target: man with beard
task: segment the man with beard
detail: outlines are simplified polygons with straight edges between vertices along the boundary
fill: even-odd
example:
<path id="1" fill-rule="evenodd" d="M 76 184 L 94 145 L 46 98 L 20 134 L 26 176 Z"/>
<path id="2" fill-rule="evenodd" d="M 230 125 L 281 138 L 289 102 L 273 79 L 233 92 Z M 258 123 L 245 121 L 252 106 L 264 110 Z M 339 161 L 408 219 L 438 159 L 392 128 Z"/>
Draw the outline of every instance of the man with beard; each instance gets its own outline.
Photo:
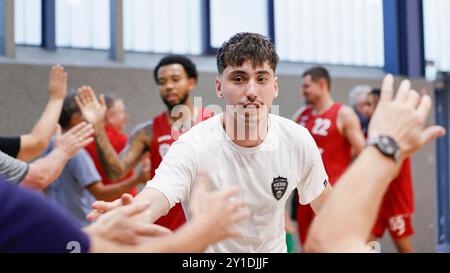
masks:
<path id="1" fill-rule="evenodd" d="M 173 55 L 164 58 L 159 62 L 154 71 L 154 78 L 159 87 L 161 97 L 168 109 L 152 119 L 137 126 L 131 136 L 128 144 L 119 157 L 111 145 L 105 132 L 104 119 L 106 111 L 106 104 L 104 98 L 100 96 L 100 106 L 103 110 L 96 112 L 102 114 L 95 117 L 99 122 L 95 122 L 96 140 L 101 163 L 108 177 L 113 180 L 119 179 L 136 166 L 140 159 L 146 152 L 150 152 L 151 169 L 150 178 L 154 178 L 155 172 L 172 143 L 176 140 L 178 136 L 193 125 L 212 116 L 212 113 L 202 109 L 195 108 L 190 95 L 196 87 L 198 75 L 195 64 L 189 59 L 183 56 Z M 175 230 L 187 221 L 180 202 L 166 215 L 154 223 Z M 83 99 L 90 97 L 85 95 L 94 93 L 91 88 L 85 88 L 79 95 L 80 108 L 84 115 L 87 109 L 81 106 Z M 182 107 L 182 115 L 172 114 Z"/>
<path id="2" fill-rule="evenodd" d="M 334 101 L 331 94 L 332 82 L 329 72 L 324 67 L 315 67 L 306 71 L 302 76 L 303 80 L 301 92 L 305 99 L 307 106 L 300 109 L 294 117 L 295 121 L 309 130 L 315 141 L 320 151 L 325 168 L 329 178 L 329 182 L 333 185 L 345 171 L 352 161 L 352 156 L 358 155 L 366 143 L 362 133 L 359 120 L 352 108 L 340 104 Z M 309 205 L 305 206 L 298 204 L 297 211 L 297 221 L 299 230 L 300 242 L 304 244 L 310 226 L 315 214 Z"/>
<path id="3" fill-rule="evenodd" d="M 118 154 L 126 147 L 128 141 L 128 136 L 124 131 L 128 118 L 125 105 L 123 100 L 112 95 L 106 95 L 105 99 L 107 110 L 105 118 L 105 130 L 112 146 Z M 104 171 L 98 155 L 97 146 L 95 142 L 91 142 L 85 149 L 92 159 L 102 179 L 103 184 L 107 185 L 116 183 L 133 177 L 134 174 L 132 170 L 124 177 L 121 180 L 113 181 L 108 178 Z M 144 155 L 143 168 L 149 172 L 150 166 L 148 155 Z M 137 187 L 134 187 L 127 192 L 133 196 L 136 196 L 138 191 Z"/>

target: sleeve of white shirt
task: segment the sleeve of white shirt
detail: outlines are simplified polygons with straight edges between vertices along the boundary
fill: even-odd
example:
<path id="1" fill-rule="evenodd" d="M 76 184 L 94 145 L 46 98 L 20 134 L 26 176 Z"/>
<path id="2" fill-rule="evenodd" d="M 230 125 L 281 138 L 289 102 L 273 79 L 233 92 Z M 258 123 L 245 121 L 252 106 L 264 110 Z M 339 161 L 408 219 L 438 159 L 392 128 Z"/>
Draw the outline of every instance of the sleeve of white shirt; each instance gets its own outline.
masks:
<path id="1" fill-rule="evenodd" d="M 300 204 L 305 205 L 310 203 L 320 196 L 323 191 L 328 183 L 328 179 L 319 150 L 313 138 L 308 131 L 304 147 L 304 161 L 303 168 L 299 168 L 302 170 L 301 179 L 297 187 L 299 193 L 300 199 Z"/>
<path id="2" fill-rule="evenodd" d="M 191 185 L 197 173 L 196 154 L 190 144 L 180 141 L 176 141 L 170 148 L 168 152 L 164 157 L 161 163 L 156 171 L 153 179 L 147 183 L 147 188 L 152 188 L 157 190 L 164 194 L 168 200 L 171 208 L 177 203 L 185 202 L 189 197 Z"/>

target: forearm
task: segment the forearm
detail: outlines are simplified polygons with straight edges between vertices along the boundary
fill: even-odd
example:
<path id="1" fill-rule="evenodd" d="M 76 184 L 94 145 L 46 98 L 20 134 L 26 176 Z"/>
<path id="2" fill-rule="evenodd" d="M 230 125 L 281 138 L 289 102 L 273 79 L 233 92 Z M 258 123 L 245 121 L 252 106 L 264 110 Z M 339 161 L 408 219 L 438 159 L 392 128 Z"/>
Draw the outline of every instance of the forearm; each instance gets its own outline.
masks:
<path id="1" fill-rule="evenodd" d="M 46 188 L 57 179 L 60 175 L 66 164 L 69 159 L 68 154 L 61 149 L 55 148 L 49 155 L 45 157 L 38 160 L 30 165 L 28 173 L 24 180 L 22 181 L 21 185 L 26 187 L 31 188 L 38 190 L 42 190 Z"/>
<path id="2" fill-rule="evenodd" d="M 166 215 L 170 208 L 169 202 L 165 196 L 159 191 L 155 189 L 149 188 L 145 188 L 134 198 L 134 202 L 150 202 L 149 208 L 144 212 L 135 217 L 144 223 L 153 223 L 157 220 L 162 216 Z"/>
<path id="3" fill-rule="evenodd" d="M 58 122 L 61 112 L 64 100 L 63 98 L 50 98 L 44 111 L 39 120 L 34 127 L 31 132 L 31 134 L 45 139 L 50 140 L 53 134 L 55 127 Z"/>
<path id="4" fill-rule="evenodd" d="M 38 121 L 30 133 L 21 137 L 21 147 L 18 155 L 18 159 L 26 161 L 30 160 L 40 155 L 47 147 L 51 139 L 56 128 L 63 104 L 63 99 L 51 98 L 48 103 L 43 113 Z"/>
<path id="5" fill-rule="evenodd" d="M 142 181 L 139 177 L 134 177 L 120 182 L 108 185 L 101 185 L 100 190 L 97 191 L 94 195 L 97 200 L 101 200 L 105 201 L 114 200 L 120 198 L 123 194 L 127 192 L 132 188 L 136 186 L 137 184 L 145 182 L 146 181 Z"/>
<path id="6" fill-rule="evenodd" d="M 147 244 L 142 246 L 139 250 L 139 252 L 175 253 L 178 252 L 183 253 L 200 252 L 204 252 L 209 245 L 208 238 L 208 231 L 205 229 L 203 224 L 194 220 L 193 220 L 180 227 L 177 231 L 171 235 L 160 237 L 153 239 Z"/>
<path id="7" fill-rule="evenodd" d="M 342 243 L 359 241 L 364 242 L 368 239 L 377 215 L 381 201 L 390 182 L 395 176 L 400 165 L 382 155 L 373 147 L 369 147 L 363 151 L 354 163 L 338 181 L 333 193 L 320 212 L 313 223 L 308 240 L 326 247 L 323 251 L 340 251 L 332 248 L 336 246 L 341 247 Z"/>
<path id="8" fill-rule="evenodd" d="M 97 147 L 99 158 L 103 168 L 107 176 L 112 180 L 117 180 L 124 176 L 129 170 L 129 166 L 125 166 L 112 146 L 108 138 L 105 130 L 103 125 L 96 125 L 95 130 L 96 134 L 95 139 Z"/>
<path id="9" fill-rule="evenodd" d="M 205 239 L 207 235 L 197 223 L 187 223 L 176 231 L 174 234 L 148 239 L 147 242 L 143 243 L 138 246 L 125 245 L 116 243 L 102 237 L 91 231 L 89 227 L 85 228 L 84 232 L 88 234 L 90 238 L 90 244 L 91 244 L 89 252 L 94 253 L 103 253 L 107 252 L 122 253 L 182 253 L 202 252 L 206 250 L 208 244 Z"/>

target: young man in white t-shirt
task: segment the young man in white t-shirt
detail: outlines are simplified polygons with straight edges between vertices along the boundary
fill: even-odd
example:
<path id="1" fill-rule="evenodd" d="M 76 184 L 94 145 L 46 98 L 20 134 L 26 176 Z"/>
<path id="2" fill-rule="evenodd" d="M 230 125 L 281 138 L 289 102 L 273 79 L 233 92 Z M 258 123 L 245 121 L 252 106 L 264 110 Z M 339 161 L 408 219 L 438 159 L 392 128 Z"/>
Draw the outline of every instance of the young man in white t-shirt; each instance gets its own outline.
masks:
<path id="1" fill-rule="evenodd" d="M 227 107 L 225 112 L 199 124 L 180 137 L 165 156 L 154 177 L 143 191 L 135 198 L 135 202 L 151 201 L 151 205 L 145 214 L 141 216 L 143 221 L 152 222 L 164 215 L 178 202 L 184 203 L 183 207 L 188 209 L 190 194 L 199 172 L 207 172 L 211 180 L 212 187 L 219 190 L 237 186 L 240 190 L 238 196 L 246 202 L 246 209 L 251 215 L 235 226 L 235 230 L 229 231 L 230 235 L 239 235 L 210 246 L 208 252 L 286 252 L 284 211 L 287 199 L 292 191 L 297 188 L 301 197 L 300 204 L 310 204 L 317 213 L 331 191 L 319 151 L 312 137 L 306 129 L 288 119 L 269 114 L 273 101 L 278 95 L 278 82 L 275 73 L 279 58 L 271 41 L 259 34 L 247 33 L 239 33 L 223 44 L 218 52 L 217 61 L 219 74 L 215 83 L 217 96 L 225 101 Z M 94 205 L 94 214 L 107 210 L 120 204 L 120 200 L 113 203 L 100 202 Z"/>

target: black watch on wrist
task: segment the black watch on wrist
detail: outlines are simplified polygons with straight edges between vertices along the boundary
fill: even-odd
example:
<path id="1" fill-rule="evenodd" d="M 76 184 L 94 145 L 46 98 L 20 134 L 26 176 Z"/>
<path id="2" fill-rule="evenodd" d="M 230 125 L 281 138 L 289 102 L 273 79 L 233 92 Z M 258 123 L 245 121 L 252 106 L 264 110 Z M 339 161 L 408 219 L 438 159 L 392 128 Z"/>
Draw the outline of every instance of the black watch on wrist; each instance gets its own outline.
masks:
<path id="1" fill-rule="evenodd" d="M 398 145 L 394 139 L 388 136 L 378 136 L 373 138 L 369 138 L 367 141 L 367 146 L 373 146 L 379 150 L 382 154 L 392 159 L 397 163 L 400 157 L 400 149 Z"/>

